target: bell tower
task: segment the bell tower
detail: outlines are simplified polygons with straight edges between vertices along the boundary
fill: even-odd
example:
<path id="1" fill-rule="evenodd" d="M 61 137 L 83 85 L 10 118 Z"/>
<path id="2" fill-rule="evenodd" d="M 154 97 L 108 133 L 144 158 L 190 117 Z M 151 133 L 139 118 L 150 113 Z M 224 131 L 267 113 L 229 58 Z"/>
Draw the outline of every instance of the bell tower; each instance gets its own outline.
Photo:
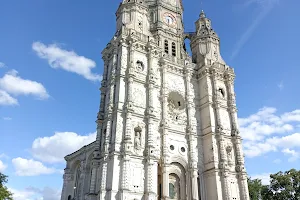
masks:
<path id="1" fill-rule="evenodd" d="M 244 160 L 241 143 L 237 118 L 237 111 L 235 98 L 234 85 L 235 74 L 233 69 L 227 65 L 222 58 L 220 52 L 220 39 L 212 27 L 211 22 L 202 10 L 199 18 L 196 23 L 196 32 L 190 35 L 193 60 L 197 66 L 197 76 L 199 87 L 199 101 L 201 125 L 202 130 L 201 135 L 203 147 L 203 167 L 203 179 L 205 183 L 206 191 L 204 192 L 207 199 L 223 199 L 227 200 L 234 199 L 249 200 L 247 180 L 247 176 L 244 164 Z M 216 189 L 214 192 L 210 188 Z"/>
<path id="2" fill-rule="evenodd" d="M 71 199 L 82 200 L 190 200 L 249 200 L 247 181 L 237 117 L 234 88 L 234 70 L 225 63 L 220 54 L 220 39 L 212 27 L 211 22 L 202 11 L 196 23 L 196 32 L 184 33 L 182 0 L 122 0 L 116 13 L 116 30 L 112 38 L 102 52 L 104 66 L 99 111 L 97 117 L 97 137 L 95 142 L 65 157 L 67 164 L 65 171 L 62 196 L 61 200 Z M 187 37 L 191 40 L 192 57 L 184 49 L 184 41 Z"/>

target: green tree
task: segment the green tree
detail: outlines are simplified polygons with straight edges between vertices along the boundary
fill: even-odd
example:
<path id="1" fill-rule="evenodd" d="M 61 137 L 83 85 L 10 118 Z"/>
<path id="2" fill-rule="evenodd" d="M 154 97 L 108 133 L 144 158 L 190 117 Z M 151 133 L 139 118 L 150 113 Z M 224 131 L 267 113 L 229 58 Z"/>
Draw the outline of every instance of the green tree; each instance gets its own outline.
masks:
<path id="1" fill-rule="evenodd" d="M 260 179 L 254 179 L 248 178 L 248 183 L 249 195 L 251 200 L 260 200 L 261 195 L 262 183 Z"/>
<path id="2" fill-rule="evenodd" d="M 0 200 L 13 200 L 12 195 L 12 194 L 4 184 L 7 183 L 7 179 L 8 177 L 0 172 Z"/>
<path id="3" fill-rule="evenodd" d="M 270 185 L 262 185 L 261 180 L 257 179 L 252 180 L 248 178 L 248 183 L 250 199 L 253 200 L 300 200 L 300 171 L 294 170 L 296 169 L 291 169 L 291 170 L 284 172 L 280 172 L 273 174 L 270 175 Z"/>
<path id="4" fill-rule="evenodd" d="M 285 172 L 281 172 L 281 171 L 275 174 L 270 175 L 271 181 L 270 185 L 268 189 L 268 193 L 269 197 L 273 197 L 270 199 L 279 200 L 299 200 L 300 198 L 300 171 L 294 170 L 296 169 L 292 169 L 290 170 Z"/>

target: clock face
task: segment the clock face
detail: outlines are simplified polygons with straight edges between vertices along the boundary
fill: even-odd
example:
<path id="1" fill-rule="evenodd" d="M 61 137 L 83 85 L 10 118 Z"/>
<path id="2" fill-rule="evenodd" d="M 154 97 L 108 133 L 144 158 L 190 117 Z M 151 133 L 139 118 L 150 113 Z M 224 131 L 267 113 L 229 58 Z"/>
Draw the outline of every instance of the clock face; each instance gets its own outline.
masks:
<path id="1" fill-rule="evenodd" d="M 168 25 L 170 26 L 174 26 L 176 22 L 176 19 L 172 14 L 168 13 L 164 13 L 163 18 L 164 22 Z"/>

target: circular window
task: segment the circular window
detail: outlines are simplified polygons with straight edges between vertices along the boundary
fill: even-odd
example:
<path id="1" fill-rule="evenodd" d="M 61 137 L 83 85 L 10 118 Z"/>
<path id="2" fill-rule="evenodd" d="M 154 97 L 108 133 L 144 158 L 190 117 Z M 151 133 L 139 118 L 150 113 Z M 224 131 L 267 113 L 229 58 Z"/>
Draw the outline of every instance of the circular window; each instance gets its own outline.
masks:
<path id="1" fill-rule="evenodd" d="M 173 145 L 170 145 L 170 149 L 173 150 L 175 149 Z"/>
<path id="2" fill-rule="evenodd" d="M 186 151 L 184 147 L 182 147 L 181 150 L 183 153 Z"/>
<path id="3" fill-rule="evenodd" d="M 184 110 L 185 107 L 184 100 L 183 96 L 177 92 L 170 92 L 169 94 L 168 101 L 168 105 L 170 109 L 174 111 L 175 110 Z"/>

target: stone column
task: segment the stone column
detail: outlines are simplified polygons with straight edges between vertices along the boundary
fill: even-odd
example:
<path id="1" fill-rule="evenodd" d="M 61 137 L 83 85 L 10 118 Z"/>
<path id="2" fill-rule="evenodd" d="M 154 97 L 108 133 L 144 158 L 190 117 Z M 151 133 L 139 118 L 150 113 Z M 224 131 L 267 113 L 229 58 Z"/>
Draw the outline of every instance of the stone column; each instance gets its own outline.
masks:
<path id="1" fill-rule="evenodd" d="M 241 199 L 244 200 L 250 200 L 248 187 L 247 176 L 246 172 L 241 172 L 239 176 L 240 189 L 241 193 L 240 191 Z"/>
<path id="2" fill-rule="evenodd" d="M 187 117 L 187 123 L 188 121 L 187 128 L 187 133 L 189 140 L 189 144 L 190 164 L 190 175 L 192 183 L 192 188 L 191 186 L 192 192 L 192 200 L 198 200 L 198 184 L 197 177 L 198 179 L 197 159 L 196 153 L 194 150 L 196 147 L 194 143 L 196 136 L 195 138 L 196 133 L 194 131 L 192 124 L 192 115 L 191 117 L 193 101 L 191 97 L 190 89 L 191 79 L 191 75 L 190 68 L 189 70 L 187 65 L 185 69 L 186 73 L 186 77 L 185 75 L 186 81 L 186 97 Z"/>
<path id="3" fill-rule="evenodd" d="M 149 47 L 148 58 L 148 106 L 147 110 L 148 118 L 148 144 L 149 150 L 150 152 L 148 152 L 151 157 L 151 151 L 152 149 L 153 151 L 155 147 L 154 144 L 154 138 L 152 130 L 153 128 L 153 120 L 155 117 L 154 113 L 153 96 L 153 90 L 155 83 L 155 76 L 153 68 L 152 49 L 152 47 Z"/>
<path id="4" fill-rule="evenodd" d="M 158 166 L 156 161 L 154 160 L 150 160 L 148 161 L 147 176 L 147 199 L 150 200 L 156 200 L 157 198 L 157 177 L 158 179 L 157 172 L 158 174 L 157 168 Z"/>
<path id="5" fill-rule="evenodd" d="M 123 190 L 127 190 L 131 189 L 129 187 L 130 182 L 129 180 L 130 176 L 129 171 L 130 173 L 130 167 L 129 165 L 130 157 L 126 155 L 124 155 L 123 160 L 123 165 L 122 180 L 122 190 L 125 191 Z"/>
<path id="6" fill-rule="evenodd" d="M 91 194 L 95 194 L 96 192 L 96 182 L 97 172 L 99 165 L 98 167 L 98 163 L 99 162 L 95 161 L 93 162 L 92 163 L 92 170 L 90 182 L 90 187 L 89 191 Z"/>
<path id="7" fill-rule="evenodd" d="M 105 109 L 105 102 L 107 82 L 107 77 L 108 59 L 105 57 L 102 58 L 105 60 L 104 68 L 104 72 L 103 79 L 101 83 L 101 85 L 100 92 L 101 92 L 99 112 L 98 111 L 97 118 L 96 122 L 97 124 L 97 130 L 96 147 L 95 151 L 100 151 L 101 149 L 102 142 L 103 124 Z"/>
<path id="8" fill-rule="evenodd" d="M 119 126 L 118 127 L 118 123 L 122 123 L 124 118 L 123 117 L 124 113 L 123 112 L 123 106 L 120 102 L 120 97 L 121 84 L 123 88 L 123 82 L 125 79 L 126 75 L 125 68 L 127 68 L 127 57 L 128 57 L 127 53 L 128 45 L 126 44 L 126 40 L 120 38 L 119 43 L 119 56 L 117 59 L 118 64 L 117 65 L 116 70 L 117 68 L 116 79 L 116 90 L 114 91 L 118 92 L 119 96 L 115 98 L 115 108 L 116 112 L 115 121 L 116 128 L 115 143 L 114 150 L 117 152 L 121 152 L 123 147 L 122 145 L 123 133 L 124 131 L 123 126 Z M 119 128 L 121 127 L 121 131 Z"/>
<path id="9" fill-rule="evenodd" d="M 244 159 L 241 142 L 241 138 L 239 134 L 237 119 L 237 113 L 235 97 L 234 88 L 234 74 L 226 74 L 226 81 L 228 93 L 228 99 L 229 97 L 228 104 L 230 114 L 232 129 L 231 133 L 235 151 L 236 163 L 236 170 L 239 174 L 240 195 L 243 200 L 249 200 L 249 196 L 247 178 L 246 172 L 244 164 Z"/>
<path id="10" fill-rule="evenodd" d="M 217 82 L 216 75 L 217 77 L 217 72 L 214 70 L 212 70 L 213 76 L 212 74 L 213 83 L 214 99 L 213 97 L 214 102 L 214 106 L 216 119 L 216 138 L 219 144 L 219 148 L 220 156 L 219 164 L 224 166 L 226 165 L 226 161 L 227 159 L 225 147 L 223 135 L 223 127 L 221 123 L 220 104 L 220 100 L 218 94 Z"/>
<path id="11" fill-rule="evenodd" d="M 133 111 L 132 94 L 132 87 L 135 75 L 134 72 L 133 60 L 134 58 L 134 44 L 131 40 L 130 42 L 129 49 L 130 56 L 128 69 L 127 88 L 126 110 L 126 126 L 124 142 L 125 144 L 125 152 L 131 151 L 132 138 L 131 137 L 132 133 L 131 126 L 131 116 Z"/>
<path id="12" fill-rule="evenodd" d="M 215 129 L 216 134 L 216 138 L 218 142 L 219 154 L 220 154 L 219 163 L 219 169 L 222 173 L 223 191 L 223 198 L 226 200 L 230 200 L 229 188 L 228 187 L 227 159 L 227 155 L 226 153 L 223 132 L 223 127 L 221 123 L 220 104 L 220 98 L 218 94 L 218 90 L 217 81 L 218 71 L 217 73 L 216 69 L 212 69 L 212 73 L 214 97 L 213 100 L 214 100 L 214 104 L 216 119 L 216 131 Z"/>
<path id="13" fill-rule="evenodd" d="M 222 181 L 223 183 L 223 187 L 224 197 L 225 195 L 224 200 L 230 200 L 229 186 L 228 182 L 228 178 L 229 174 L 227 173 L 230 172 L 226 169 L 223 169 L 222 175 L 223 177 Z"/>
<path id="14" fill-rule="evenodd" d="M 168 103 L 167 101 L 168 97 L 167 90 L 166 75 L 167 69 L 166 71 L 165 63 L 163 62 L 161 62 L 162 76 L 162 93 L 161 97 L 162 105 L 162 119 L 161 126 L 163 134 L 163 150 L 164 162 L 165 164 L 167 159 L 168 153 L 167 141 L 168 129 L 167 131 L 168 125 L 167 107 Z"/>
<path id="15" fill-rule="evenodd" d="M 169 199 L 169 174 L 168 169 L 169 165 L 167 164 L 163 164 L 162 167 L 162 181 L 163 179 L 162 184 L 163 188 L 162 193 L 162 199 L 166 200 Z"/>
<path id="16" fill-rule="evenodd" d="M 85 161 L 81 161 L 80 168 L 81 168 L 80 171 L 81 172 L 80 177 L 78 183 L 79 183 L 78 190 L 77 189 L 78 193 L 77 195 L 79 199 L 83 199 L 85 191 L 84 192 L 85 186 L 84 188 L 85 184 L 86 174 L 87 169 L 86 171 L 87 168 L 86 163 Z"/>
<path id="17" fill-rule="evenodd" d="M 148 82 L 147 80 L 148 86 L 148 105 L 147 109 L 148 125 L 148 130 L 147 147 L 148 147 L 147 151 L 148 155 L 147 162 L 147 186 L 146 191 L 148 195 L 148 200 L 152 200 L 156 199 L 157 195 L 157 173 L 153 173 L 158 171 L 157 170 L 157 160 L 155 156 L 156 155 L 156 151 L 154 142 L 153 127 L 153 122 L 155 117 L 154 113 L 153 98 L 153 90 L 155 83 L 155 75 L 153 71 L 153 70 L 152 48 L 149 43 L 148 46 Z"/>
<path id="18" fill-rule="evenodd" d="M 100 189 L 99 200 L 105 200 L 106 193 L 106 189 L 107 173 L 107 161 L 105 160 L 103 161 L 102 162 L 101 170 L 100 185 Z"/>
<path id="19" fill-rule="evenodd" d="M 103 136 L 104 140 L 103 145 L 104 149 L 103 147 L 103 151 L 102 153 L 106 155 L 108 155 L 109 151 L 109 143 L 110 139 L 111 125 L 111 115 L 110 113 L 107 117 L 106 122 L 107 120 L 106 125 L 106 129 L 103 130 Z"/>
<path id="20" fill-rule="evenodd" d="M 122 192 L 122 199 L 126 199 L 127 198 L 125 193 L 130 190 L 130 156 L 132 152 L 132 127 L 131 122 L 133 110 L 132 95 L 132 87 L 135 75 L 134 72 L 134 41 L 129 41 L 129 58 L 127 72 L 127 96 L 125 108 L 126 120 L 125 131 L 123 156 L 122 175 L 122 186 L 121 184 Z"/>
<path id="21" fill-rule="evenodd" d="M 168 136 L 168 124 L 167 107 L 168 103 L 167 100 L 168 96 L 167 91 L 166 74 L 167 70 L 166 69 L 165 63 L 162 59 L 160 62 L 162 82 L 161 103 L 162 101 L 162 120 L 160 126 L 161 126 L 162 136 L 162 149 L 163 147 L 162 154 L 162 169 L 163 173 L 162 178 L 163 185 L 162 198 L 164 199 L 168 199 L 169 197 L 169 180 L 168 167 L 169 161 L 168 156 L 168 148 L 167 144 Z"/>
<path id="22" fill-rule="evenodd" d="M 74 195 L 73 192 L 73 187 L 74 185 L 72 184 L 73 180 L 73 176 L 70 171 L 70 169 L 65 169 L 65 172 L 63 176 L 63 187 L 62 191 L 61 200 L 66 200 L 68 199 L 68 195 L 71 195 L 73 199 Z"/>
<path id="23" fill-rule="evenodd" d="M 113 84 L 115 77 L 115 70 L 113 66 L 111 69 L 111 76 L 106 78 L 108 79 L 107 84 L 106 91 L 109 90 L 109 98 L 107 103 L 106 114 L 106 129 L 103 130 L 104 140 L 103 144 L 104 142 L 103 154 L 108 154 L 110 149 L 110 143 L 112 135 L 111 135 L 113 127 L 112 126 L 112 117 L 114 102 L 113 103 L 114 93 L 114 82 Z"/>

